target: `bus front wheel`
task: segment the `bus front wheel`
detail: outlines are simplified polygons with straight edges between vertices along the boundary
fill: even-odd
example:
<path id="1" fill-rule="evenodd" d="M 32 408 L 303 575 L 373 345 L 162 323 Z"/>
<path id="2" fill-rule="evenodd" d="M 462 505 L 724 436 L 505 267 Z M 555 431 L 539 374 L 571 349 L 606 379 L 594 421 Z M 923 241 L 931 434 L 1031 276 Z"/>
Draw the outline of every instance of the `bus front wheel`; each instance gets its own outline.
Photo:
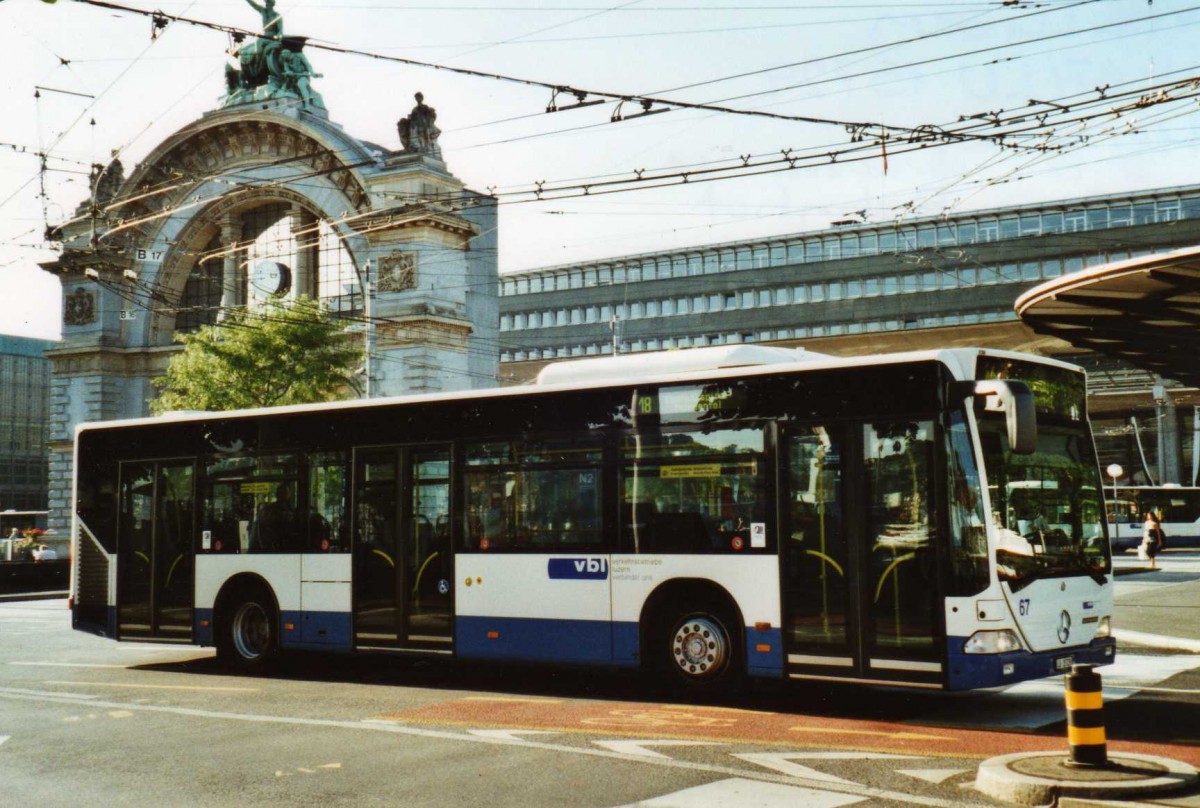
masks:
<path id="1" fill-rule="evenodd" d="M 262 670 L 271 662 L 278 650 L 278 620 L 273 606 L 268 598 L 259 593 L 251 593 L 235 600 L 231 611 L 223 622 L 218 649 L 218 654 L 222 660 L 236 668 L 247 671 Z"/>
<path id="2" fill-rule="evenodd" d="M 734 623 L 727 614 L 715 609 L 678 613 L 663 624 L 664 629 L 659 636 L 659 661 L 669 681 L 697 692 L 717 691 L 731 689 L 739 678 L 740 658 L 738 651 L 739 634 L 733 627 Z"/>

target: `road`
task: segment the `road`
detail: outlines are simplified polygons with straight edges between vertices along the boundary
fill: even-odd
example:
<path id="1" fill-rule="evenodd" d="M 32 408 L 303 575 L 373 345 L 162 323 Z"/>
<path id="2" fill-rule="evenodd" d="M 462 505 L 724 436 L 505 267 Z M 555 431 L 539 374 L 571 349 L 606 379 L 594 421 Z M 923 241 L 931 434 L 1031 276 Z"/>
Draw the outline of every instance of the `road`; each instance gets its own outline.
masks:
<path id="1" fill-rule="evenodd" d="M 648 806 L 652 807 L 990 805 L 994 802 L 970 788 L 980 761 L 995 755 L 1028 750 L 1065 750 L 1061 682 L 1054 679 L 975 693 L 945 694 L 843 686 L 759 687 L 726 703 L 675 704 L 625 673 L 466 666 L 389 658 L 298 656 L 267 678 L 228 675 L 206 649 L 112 642 L 71 631 L 64 600 L 0 602 L 0 766 L 5 804 L 36 806 L 119 805 L 228 806 L 289 805 L 492 806 Z M 1156 754 L 1200 764 L 1200 553 L 1167 553 L 1160 571 L 1117 578 L 1117 626 L 1140 644 L 1123 641 L 1117 664 L 1103 669 L 1110 749 Z M 1131 555 L 1117 560 L 1119 568 L 1142 566 Z"/>

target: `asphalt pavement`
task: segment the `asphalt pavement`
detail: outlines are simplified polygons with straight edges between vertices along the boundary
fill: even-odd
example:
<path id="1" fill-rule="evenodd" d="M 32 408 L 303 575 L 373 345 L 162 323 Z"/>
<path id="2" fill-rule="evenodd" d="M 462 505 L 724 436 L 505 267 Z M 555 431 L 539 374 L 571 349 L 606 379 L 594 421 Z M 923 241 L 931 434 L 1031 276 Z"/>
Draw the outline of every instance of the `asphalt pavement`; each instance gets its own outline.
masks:
<path id="1" fill-rule="evenodd" d="M 1197 550 L 1177 551 L 1168 550 L 1159 556 L 1155 570 L 1132 553 L 1118 555 L 1114 560 L 1117 575 L 1114 629 L 1121 644 L 1154 647 L 1165 647 L 1157 638 L 1169 638 L 1185 641 L 1164 645 L 1171 650 L 1190 650 L 1200 653 L 1200 554 Z"/>
<path id="2" fill-rule="evenodd" d="M 659 703 L 630 679 L 604 672 L 427 664 L 394 659 L 305 657 L 270 677 L 229 676 L 206 649 L 114 642 L 70 631 L 65 599 L 54 601 L 0 604 L 0 764 L 12 804 L 75 805 L 81 792 L 98 804 L 323 805 L 553 805 L 724 808 L 731 805 L 789 806 L 991 805 L 1016 801 L 981 787 L 975 776 L 984 758 L 1030 779 L 1066 756 L 1061 677 L 961 695 L 841 686 L 765 689 L 726 704 L 698 705 Z M 1200 763 L 1200 551 L 1168 551 L 1152 571 L 1132 553 L 1117 557 L 1115 630 L 1121 647 L 1116 664 L 1102 668 L 1110 754 L 1126 766 L 1108 777 L 1128 777 L 1136 755 Z M 1019 793 L 1066 805 L 1138 804 L 1135 797 L 1076 796 L 1027 781 Z M 1200 798 L 1191 789 L 1173 796 L 1155 796 L 1153 804 L 1200 808 Z"/>

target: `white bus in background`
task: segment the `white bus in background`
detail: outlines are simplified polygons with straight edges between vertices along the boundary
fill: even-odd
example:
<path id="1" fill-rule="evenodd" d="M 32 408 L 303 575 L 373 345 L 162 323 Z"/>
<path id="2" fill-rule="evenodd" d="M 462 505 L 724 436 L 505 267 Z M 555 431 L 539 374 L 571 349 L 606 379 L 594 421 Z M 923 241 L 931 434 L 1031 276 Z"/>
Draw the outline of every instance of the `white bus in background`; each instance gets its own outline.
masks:
<path id="1" fill-rule="evenodd" d="M 1161 521 L 1168 549 L 1200 549 L 1200 488 L 1166 484 L 1161 486 L 1135 486 L 1117 487 L 1114 499 L 1110 498 L 1107 504 L 1109 527 L 1114 550 L 1121 551 L 1135 549 L 1142 541 L 1144 520 L 1147 511 L 1154 511 Z"/>
<path id="2" fill-rule="evenodd" d="M 954 690 L 1001 685 L 1113 659 L 1111 564 L 1081 370 L 1053 360 L 974 348 L 837 359 L 777 348 L 727 347 L 558 363 L 531 386 L 247 411 L 184 414 L 83 426 L 77 431 L 72 606 L 74 627 L 125 641 L 212 645 L 233 667 L 260 669 L 281 649 L 374 651 L 546 664 L 590 664 L 652 671 L 683 689 L 725 688 L 746 677 L 856 681 Z M 1032 490 L 1056 518 L 1054 537 L 1028 552 L 1005 539 L 1025 529 L 1011 492 Z"/>

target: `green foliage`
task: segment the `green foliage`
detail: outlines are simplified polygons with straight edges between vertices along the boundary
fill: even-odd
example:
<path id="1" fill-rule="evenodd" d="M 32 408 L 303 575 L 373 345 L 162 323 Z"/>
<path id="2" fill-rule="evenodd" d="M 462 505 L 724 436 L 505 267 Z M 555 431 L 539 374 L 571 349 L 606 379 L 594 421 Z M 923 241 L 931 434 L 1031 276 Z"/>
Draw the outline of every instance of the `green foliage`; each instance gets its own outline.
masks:
<path id="1" fill-rule="evenodd" d="M 153 413 L 184 409 L 214 411 L 327 401 L 351 397 L 359 390 L 354 368 L 362 362 L 362 352 L 355 339 L 315 301 L 303 299 L 292 302 L 270 303 L 256 310 L 240 309 L 232 312 L 222 323 L 175 337 L 186 348 L 171 359 L 166 374 L 153 382 L 160 395 L 150 404 Z"/>

